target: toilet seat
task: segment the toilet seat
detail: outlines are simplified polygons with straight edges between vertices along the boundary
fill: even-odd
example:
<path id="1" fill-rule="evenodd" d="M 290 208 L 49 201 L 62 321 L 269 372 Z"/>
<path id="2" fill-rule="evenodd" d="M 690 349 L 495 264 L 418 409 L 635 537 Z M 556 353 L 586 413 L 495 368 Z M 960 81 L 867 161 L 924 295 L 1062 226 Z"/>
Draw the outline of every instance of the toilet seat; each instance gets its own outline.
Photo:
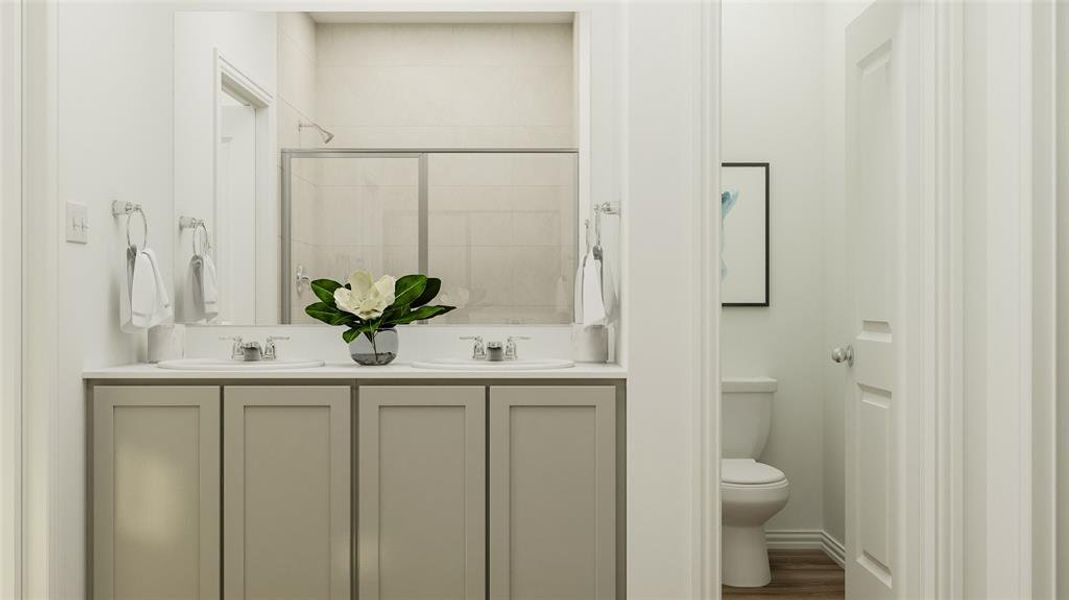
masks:
<path id="1" fill-rule="evenodd" d="M 743 459 L 721 459 L 721 483 L 733 486 L 767 486 L 783 482 L 787 479 L 784 473 L 771 465 L 760 463 L 751 458 Z"/>

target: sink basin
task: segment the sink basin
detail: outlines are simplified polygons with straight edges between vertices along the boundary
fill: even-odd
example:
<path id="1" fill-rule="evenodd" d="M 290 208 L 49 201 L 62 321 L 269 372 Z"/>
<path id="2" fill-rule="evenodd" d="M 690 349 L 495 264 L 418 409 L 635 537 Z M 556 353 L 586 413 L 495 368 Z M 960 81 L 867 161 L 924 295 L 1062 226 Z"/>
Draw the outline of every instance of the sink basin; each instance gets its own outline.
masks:
<path id="1" fill-rule="evenodd" d="M 566 359 L 524 359 L 505 361 L 494 361 L 467 359 L 444 358 L 427 361 L 417 361 L 412 363 L 413 367 L 422 369 L 439 370 L 501 371 L 549 370 L 570 368 L 574 366 L 574 362 Z"/>
<path id="2" fill-rule="evenodd" d="M 313 368 L 322 366 L 324 362 L 320 360 L 280 359 L 246 362 L 229 359 L 211 358 L 191 358 L 162 361 L 157 365 L 158 368 L 170 370 L 195 371 L 229 371 L 234 372 Z"/>

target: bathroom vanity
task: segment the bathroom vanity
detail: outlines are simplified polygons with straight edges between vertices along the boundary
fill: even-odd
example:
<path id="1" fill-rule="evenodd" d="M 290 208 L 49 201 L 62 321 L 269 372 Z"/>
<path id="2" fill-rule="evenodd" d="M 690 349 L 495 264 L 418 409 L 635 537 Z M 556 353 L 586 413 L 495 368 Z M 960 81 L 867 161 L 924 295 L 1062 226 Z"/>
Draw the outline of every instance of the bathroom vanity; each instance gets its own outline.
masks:
<path id="1" fill-rule="evenodd" d="M 580 365 L 562 371 L 481 373 L 425 371 L 402 365 L 374 368 L 340 366 L 265 372 L 171 372 L 140 364 L 86 373 L 88 407 L 89 589 L 93 598 L 142 597 L 249 598 L 255 597 L 341 599 L 429 598 L 500 599 L 519 597 L 611 599 L 624 597 L 624 453 L 625 378 L 620 367 Z"/>

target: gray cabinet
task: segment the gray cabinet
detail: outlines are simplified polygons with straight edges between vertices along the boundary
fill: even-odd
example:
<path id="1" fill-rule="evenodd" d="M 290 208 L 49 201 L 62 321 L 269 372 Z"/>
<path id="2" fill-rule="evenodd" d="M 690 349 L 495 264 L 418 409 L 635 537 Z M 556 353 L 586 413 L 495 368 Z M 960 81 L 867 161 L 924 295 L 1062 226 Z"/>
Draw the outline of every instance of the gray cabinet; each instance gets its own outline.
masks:
<path id="1" fill-rule="evenodd" d="M 624 591 L 618 578 L 618 471 L 617 386 L 609 385 L 376 385 L 353 388 L 347 385 L 273 385 L 201 386 L 93 386 L 91 421 L 91 589 L 95 600 L 119 598 L 285 598 L 349 600 L 355 584 L 360 600 L 454 599 L 459 600 L 611 600 Z"/>
<path id="2" fill-rule="evenodd" d="M 223 436 L 224 482 L 223 497 L 224 597 L 228 599 L 263 598 L 293 598 L 331 600 L 349 600 L 351 585 L 351 388 L 346 386 L 272 386 L 234 386 L 224 388 L 224 419 Z"/>
<path id="3" fill-rule="evenodd" d="M 118 598 L 199 599 L 219 598 L 220 403 L 218 387 L 182 386 L 96 386 L 92 392 L 92 596 L 98 600 Z"/>
<path id="4" fill-rule="evenodd" d="M 557 600 L 612 600 L 616 593 L 616 461 L 615 400 L 616 388 L 609 386 L 497 386 L 490 388 L 490 446 L 489 450 L 490 500 L 490 600 L 549 598 Z"/>
<path id="5" fill-rule="evenodd" d="M 486 388 L 461 386 L 364 386 L 359 388 L 358 565 L 359 597 L 363 600 L 405 600 L 419 598 L 474 600 L 485 598 L 486 454 Z"/>

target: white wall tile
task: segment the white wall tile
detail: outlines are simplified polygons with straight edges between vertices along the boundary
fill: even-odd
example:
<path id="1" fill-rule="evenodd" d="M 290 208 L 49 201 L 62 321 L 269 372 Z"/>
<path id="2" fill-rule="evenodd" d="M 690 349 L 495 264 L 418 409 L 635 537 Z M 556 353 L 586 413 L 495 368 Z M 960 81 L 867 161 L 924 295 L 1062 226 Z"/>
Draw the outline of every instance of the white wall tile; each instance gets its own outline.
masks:
<path id="1" fill-rule="evenodd" d="M 298 46 L 301 51 L 307 55 L 314 61 L 316 57 L 316 25 L 313 19 L 307 13 L 279 12 L 278 17 L 280 39 L 285 36 Z"/>
<path id="2" fill-rule="evenodd" d="M 471 244 L 475 246 L 493 246 L 508 247 L 513 244 L 512 212 L 473 212 L 469 214 Z"/>
<path id="3" fill-rule="evenodd" d="M 483 246 L 471 246 L 471 283 L 472 303 L 478 305 L 487 305 L 510 306 L 514 304 L 514 283 L 512 279 L 512 272 L 514 265 L 512 249 L 505 247 Z"/>
<path id="4" fill-rule="evenodd" d="M 511 273 L 514 288 L 513 305 L 556 306 L 562 295 L 563 285 L 566 283 L 561 263 L 561 253 L 558 247 L 519 246 L 510 249 L 512 264 Z"/>
<path id="5" fill-rule="evenodd" d="M 561 230 L 561 216 L 557 211 L 547 211 L 543 212 L 535 212 L 513 213 L 512 224 L 512 229 L 510 233 L 510 240 L 512 244 L 522 246 L 560 246 L 562 241 Z"/>
<path id="6" fill-rule="evenodd" d="M 281 36 L 279 45 L 280 95 L 295 108 L 305 115 L 315 114 L 316 97 L 315 99 L 317 70 L 314 58 L 299 47 L 296 42 L 287 36 Z"/>
<path id="7" fill-rule="evenodd" d="M 568 146 L 574 144 L 574 90 L 572 28 L 566 24 L 321 24 L 317 26 L 317 115 L 326 127 L 339 130 L 337 143 L 357 147 L 477 147 Z"/>

